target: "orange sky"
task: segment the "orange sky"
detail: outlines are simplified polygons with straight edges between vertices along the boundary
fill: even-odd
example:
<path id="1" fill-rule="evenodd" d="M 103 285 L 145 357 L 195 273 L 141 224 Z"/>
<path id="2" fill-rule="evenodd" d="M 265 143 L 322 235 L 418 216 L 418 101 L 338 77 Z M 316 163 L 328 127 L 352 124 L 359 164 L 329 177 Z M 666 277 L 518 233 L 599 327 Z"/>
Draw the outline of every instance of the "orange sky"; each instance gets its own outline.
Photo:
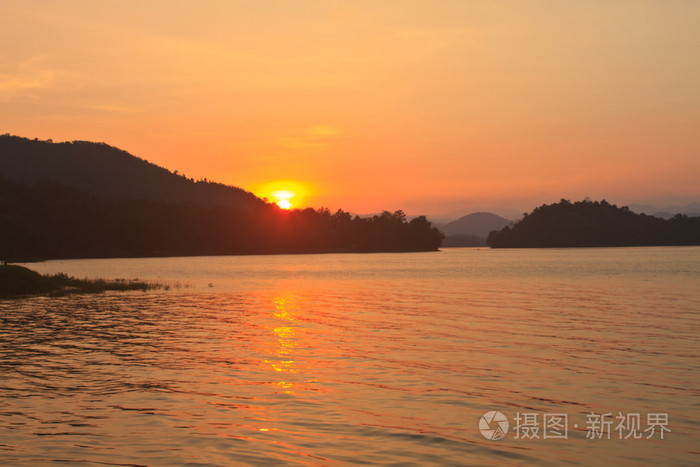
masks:
<path id="1" fill-rule="evenodd" d="M 542 202 L 588 197 L 622 203 L 641 201 L 676 202 L 700 198 L 700 2 L 694 1 L 430 1 L 174 1 L 3 1 L 0 5 L 0 132 L 44 139 L 105 141 L 171 170 L 239 186 L 261 194 L 276 180 L 293 180 L 304 195 L 293 203 L 363 212 L 401 208 L 415 214 L 497 206 L 528 210 Z"/>

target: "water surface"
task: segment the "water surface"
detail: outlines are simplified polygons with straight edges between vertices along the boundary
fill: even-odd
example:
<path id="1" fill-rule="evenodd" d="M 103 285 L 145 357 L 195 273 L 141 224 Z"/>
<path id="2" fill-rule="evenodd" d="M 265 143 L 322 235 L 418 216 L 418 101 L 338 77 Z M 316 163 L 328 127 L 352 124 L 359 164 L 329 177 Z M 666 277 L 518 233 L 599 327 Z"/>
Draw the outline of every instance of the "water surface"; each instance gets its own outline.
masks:
<path id="1" fill-rule="evenodd" d="M 349 463 L 412 465 L 440 464 L 525 465 L 590 464 L 594 463 L 692 465 L 700 461 L 699 357 L 700 305 L 700 248 L 615 248 L 605 249 L 521 250 L 449 249 L 434 253 L 258 256 L 56 261 L 27 265 L 42 272 L 64 272 L 82 277 L 137 278 L 183 285 L 167 290 L 53 298 L 37 297 L 0 301 L 0 465 L 178 465 L 285 464 L 338 465 Z M 586 416 L 591 413 L 624 413 L 667 413 L 669 432 L 646 439 L 587 439 Z M 513 422 L 517 414 L 568 414 L 568 439 L 514 439 Z M 488 440 L 479 432 L 479 417 L 491 410 L 501 411 L 511 422 L 510 431 L 499 441 Z"/>

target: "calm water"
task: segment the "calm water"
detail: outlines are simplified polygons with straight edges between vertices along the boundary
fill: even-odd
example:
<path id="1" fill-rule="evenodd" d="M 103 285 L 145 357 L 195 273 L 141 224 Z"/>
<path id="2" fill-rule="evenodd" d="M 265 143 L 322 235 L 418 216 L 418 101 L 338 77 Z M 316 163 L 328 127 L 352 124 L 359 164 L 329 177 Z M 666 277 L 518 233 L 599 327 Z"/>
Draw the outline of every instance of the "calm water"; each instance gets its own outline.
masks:
<path id="1" fill-rule="evenodd" d="M 169 290 L 55 298 L 41 297 L 0 301 L 0 465 L 177 465 L 286 464 L 339 465 L 351 463 L 408 465 L 445 464 L 519 465 L 596 464 L 698 465 L 700 458 L 700 248 L 631 248 L 623 249 L 509 250 L 450 249 L 436 253 L 355 255 L 269 256 L 59 261 L 28 265 L 42 272 L 65 272 L 76 276 L 150 279 L 174 284 Z M 640 414 L 642 439 L 625 438 L 612 426 L 610 439 L 590 438 L 589 414 Z M 509 421 L 509 432 L 500 440 L 486 439 L 479 430 L 480 417 L 489 411 L 500 411 Z M 567 415 L 567 438 L 543 439 L 543 416 Z M 648 414 L 668 414 L 667 432 L 647 438 Z M 524 420 L 536 414 L 539 439 L 516 439 L 515 418 L 523 420 L 517 434 L 526 433 Z"/>

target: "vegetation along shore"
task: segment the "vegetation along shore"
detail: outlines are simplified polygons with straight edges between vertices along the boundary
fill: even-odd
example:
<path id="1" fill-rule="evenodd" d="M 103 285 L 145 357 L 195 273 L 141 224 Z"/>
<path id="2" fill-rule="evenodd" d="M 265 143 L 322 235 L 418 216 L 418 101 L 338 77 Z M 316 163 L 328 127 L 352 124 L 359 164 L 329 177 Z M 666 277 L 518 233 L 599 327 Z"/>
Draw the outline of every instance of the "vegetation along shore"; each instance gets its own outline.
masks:
<path id="1" fill-rule="evenodd" d="M 61 273 L 53 275 L 42 275 L 35 271 L 18 265 L 0 265 L 0 298 L 5 298 L 44 294 L 54 296 L 74 294 L 100 293 L 106 291 L 128 291 L 139 290 L 144 291 L 153 289 L 168 288 L 164 284 L 152 283 L 135 279 L 117 279 L 113 280 L 97 279 L 80 279 Z"/>

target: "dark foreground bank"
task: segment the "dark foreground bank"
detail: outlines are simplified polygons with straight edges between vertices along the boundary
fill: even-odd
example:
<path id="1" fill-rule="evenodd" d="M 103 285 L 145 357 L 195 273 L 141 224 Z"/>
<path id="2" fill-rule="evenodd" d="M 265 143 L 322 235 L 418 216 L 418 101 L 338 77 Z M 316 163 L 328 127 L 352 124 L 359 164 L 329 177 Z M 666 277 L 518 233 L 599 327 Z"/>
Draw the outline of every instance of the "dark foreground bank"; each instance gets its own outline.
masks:
<path id="1" fill-rule="evenodd" d="M 96 279 L 78 279 L 62 273 L 51 275 L 42 275 L 25 267 L 14 265 L 1 265 L 0 270 L 0 298 L 4 298 L 28 295 L 49 294 L 54 296 L 72 294 L 98 293 L 110 290 L 114 291 L 147 290 L 165 287 L 160 284 L 150 283 L 136 279 L 131 280 L 121 279 L 112 280 Z"/>

